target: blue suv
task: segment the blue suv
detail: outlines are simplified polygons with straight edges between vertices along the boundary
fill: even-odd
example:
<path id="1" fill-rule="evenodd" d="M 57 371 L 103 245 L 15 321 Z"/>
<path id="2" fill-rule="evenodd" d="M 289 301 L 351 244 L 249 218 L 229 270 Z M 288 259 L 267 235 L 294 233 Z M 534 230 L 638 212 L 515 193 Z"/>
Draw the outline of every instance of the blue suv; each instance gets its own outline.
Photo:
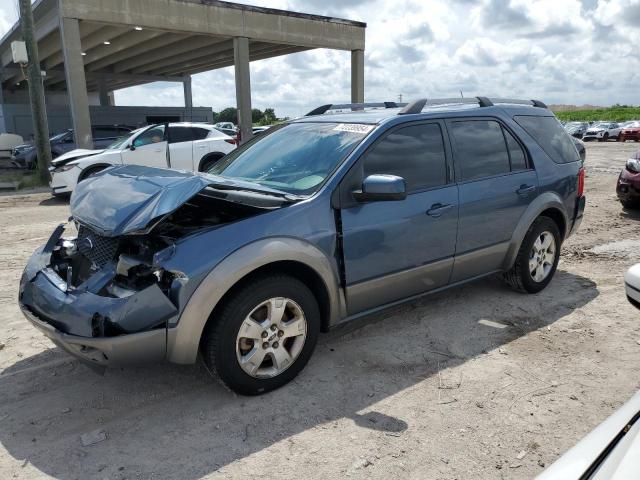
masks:
<path id="1" fill-rule="evenodd" d="M 162 359 L 181 364 L 194 363 L 200 352 L 208 368 L 230 388 L 242 394 L 258 394 L 284 385 L 303 369 L 312 354 L 319 333 L 335 325 L 414 298 L 497 273 L 518 291 L 535 293 L 545 288 L 555 273 L 563 241 L 579 227 L 584 209 L 584 172 L 575 144 L 542 102 L 480 98 L 469 99 L 420 100 L 407 105 L 385 104 L 325 105 L 300 118 L 271 129 L 223 158 L 207 174 L 132 166 L 114 166 L 80 184 L 71 198 L 72 222 L 58 226 L 48 242 L 33 254 L 21 279 L 19 301 L 26 318 L 62 348 L 96 368 Z"/>

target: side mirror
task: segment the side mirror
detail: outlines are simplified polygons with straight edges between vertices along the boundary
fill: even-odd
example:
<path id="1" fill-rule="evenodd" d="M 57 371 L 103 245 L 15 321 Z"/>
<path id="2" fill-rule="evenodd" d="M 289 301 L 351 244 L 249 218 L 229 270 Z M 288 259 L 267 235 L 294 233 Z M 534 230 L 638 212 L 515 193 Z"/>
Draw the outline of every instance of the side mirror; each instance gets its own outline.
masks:
<path id="1" fill-rule="evenodd" d="M 375 174 L 366 177 L 363 181 L 361 190 L 357 190 L 352 192 L 356 201 L 361 202 L 384 201 L 391 201 L 404 200 L 406 197 L 406 184 L 404 178 L 393 175 Z"/>
<path id="2" fill-rule="evenodd" d="M 134 144 L 132 143 L 126 147 L 128 148 L 128 149 L 132 151 L 134 151 L 136 148 Z"/>

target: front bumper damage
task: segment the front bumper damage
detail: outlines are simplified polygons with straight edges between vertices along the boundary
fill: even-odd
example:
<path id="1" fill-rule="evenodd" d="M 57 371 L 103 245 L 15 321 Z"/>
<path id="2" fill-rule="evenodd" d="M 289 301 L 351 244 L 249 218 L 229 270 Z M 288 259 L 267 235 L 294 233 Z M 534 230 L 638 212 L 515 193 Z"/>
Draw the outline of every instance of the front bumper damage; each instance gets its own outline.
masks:
<path id="1" fill-rule="evenodd" d="M 94 367 L 101 367 L 160 361 L 166 357 L 167 322 L 177 314 L 177 309 L 157 284 L 152 284 L 137 291 L 128 291 L 120 296 L 108 294 L 105 289 L 112 283 L 116 274 L 116 265 L 113 261 L 91 275 L 76 287 L 70 285 L 51 267 L 54 249 L 59 248 L 64 227 L 60 226 L 45 245 L 36 251 L 30 259 L 25 269 L 20 283 L 19 304 L 26 318 L 57 345 L 69 353 Z"/>

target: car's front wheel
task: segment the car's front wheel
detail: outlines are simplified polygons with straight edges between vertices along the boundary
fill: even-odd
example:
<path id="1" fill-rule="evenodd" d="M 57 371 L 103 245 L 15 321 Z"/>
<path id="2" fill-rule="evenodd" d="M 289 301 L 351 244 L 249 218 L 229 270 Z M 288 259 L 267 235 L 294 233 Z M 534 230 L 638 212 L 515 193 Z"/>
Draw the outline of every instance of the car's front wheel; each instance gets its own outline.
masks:
<path id="1" fill-rule="evenodd" d="M 305 284 L 296 278 L 282 274 L 272 274 L 253 279 L 233 293 L 214 314 L 206 328 L 201 346 L 204 361 L 211 373 L 216 376 L 228 387 L 238 393 L 246 395 L 257 395 L 277 388 L 292 380 L 305 366 L 314 350 L 320 328 L 320 314 L 317 302 L 313 294 Z"/>
<path id="2" fill-rule="evenodd" d="M 513 267 L 503 275 L 510 286 L 519 291 L 529 293 L 537 293 L 546 287 L 555 273 L 559 261 L 561 241 L 559 229 L 553 220 L 542 215 L 536 219 L 530 227 L 521 245 Z"/>

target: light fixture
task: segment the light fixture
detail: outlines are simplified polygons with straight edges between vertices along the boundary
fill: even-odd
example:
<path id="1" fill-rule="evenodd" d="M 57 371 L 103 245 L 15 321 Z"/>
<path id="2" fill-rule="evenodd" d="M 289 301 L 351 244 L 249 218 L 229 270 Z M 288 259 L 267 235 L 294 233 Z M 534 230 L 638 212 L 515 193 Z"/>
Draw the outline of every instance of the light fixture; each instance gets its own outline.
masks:
<path id="1" fill-rule="evenodd" d="M 109 45 L 112 43 L 109 41 L 104 41 L 103 44 L 105 45 Z"/>
<path id="2" fill-rule="evenodd" d="M 143 28 L 139 26 L 135 26 L 134 29 L 134 30 L 138 31 L 142 31 L 143 29 Z"/>
<path id="3" fill-rule="evenodd" d="M 82 52 L 81 54 L 82 56 L 86 56 L 88 54 L 86 52 Z"/>

